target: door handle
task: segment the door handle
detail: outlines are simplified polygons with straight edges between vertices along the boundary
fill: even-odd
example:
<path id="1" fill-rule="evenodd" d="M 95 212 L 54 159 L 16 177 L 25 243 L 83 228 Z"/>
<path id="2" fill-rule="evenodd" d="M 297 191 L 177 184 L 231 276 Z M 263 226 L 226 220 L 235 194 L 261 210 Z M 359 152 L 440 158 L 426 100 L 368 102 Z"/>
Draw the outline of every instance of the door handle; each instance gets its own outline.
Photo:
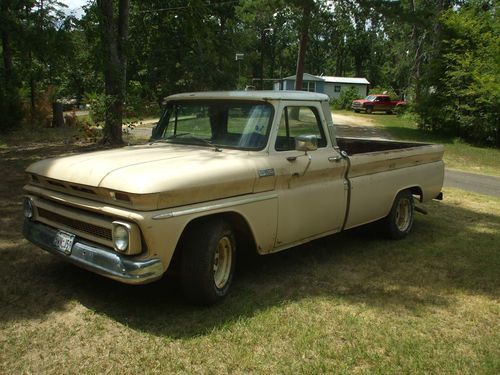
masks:
<path id="1" fill-rule="evenodd" d="M 328 161 L 333 162 L 340 162 L 342 160 L 342 156 L 337 156 L 335 157 L 328 157 Z"/>

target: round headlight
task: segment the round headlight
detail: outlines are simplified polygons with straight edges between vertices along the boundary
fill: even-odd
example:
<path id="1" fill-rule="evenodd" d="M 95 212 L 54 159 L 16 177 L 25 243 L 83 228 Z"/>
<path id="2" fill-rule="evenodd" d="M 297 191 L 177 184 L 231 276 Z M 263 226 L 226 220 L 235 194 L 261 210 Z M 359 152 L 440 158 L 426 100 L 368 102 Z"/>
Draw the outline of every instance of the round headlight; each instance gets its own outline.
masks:
<path id="1" fill-rule="evenodd" d="M 27 198 L 24 199 L 23 206 L 23 213 L 25 218 L 27 219 L 31 219 L 33 216 L 33 206 L 32 199 L 27 197 Z"/>
<path id="2" fill-rule="evenodd" d="M 113 230 L 113 240 L 116 250 L 123 252 L 127 250 L 129 243 L 129 234 L 128 230 L 125 226 L 121 225 L 116 225 Z"/>

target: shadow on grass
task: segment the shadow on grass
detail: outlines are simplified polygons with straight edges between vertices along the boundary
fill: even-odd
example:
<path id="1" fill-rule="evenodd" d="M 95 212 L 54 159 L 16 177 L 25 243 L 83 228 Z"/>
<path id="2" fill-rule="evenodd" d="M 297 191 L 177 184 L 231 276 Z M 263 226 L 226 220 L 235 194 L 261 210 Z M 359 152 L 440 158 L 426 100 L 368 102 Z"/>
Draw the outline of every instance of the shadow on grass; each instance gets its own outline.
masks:
<path id="1" fill-rule="evenodd" d="M 454 294 L 461 291 L 497 298 L 500 289 L 498 274 L 500 267 L 498 248 L 500 228 L 500 218 L 437 202 L 428 203 L 429 216 L 417 216 L 414 233 L 400 242 L 380 239 L 375 226 L 368 226 L 329 237 L 273 255 L 239 259 L 237 277 L 231 294 L 222 302 L 209 308 L 201 308 L 186 304 L 178 292 L 174 281 L 170 276 L 154 284 L 142 286 L 123 285 L 72 266 L 36 248 L 21 238 L 21 216 L 16 212 L 20 206 L 8 203 L 11 197 L 5 191 L 0 198 L 0 203 L 6 208 L 3 215 L 6 227 L 1 229 L 0 260 L 0 325 L 43 318 L 51 313 L 66 310 L 68 305 L 76 301 L 95 313 L 104 316 L 139 331 L 162 337 L 183 338 L 207 334 L 218 329 L 222 329 L 242 320 L 249 319 L 268 309 L 288 304 L 324 299 L 336 304 L 358 304 L 383 311 L 409 310 L 418 314 L 421 310 L 446 308 L 455 303 Z M 21 182 L 13 179 L 11 189 L 21 189 Z"/>
<path id="2" fill-rule="evenodd" d="M 402 241 L 391 241 L 380 239 L 373 225 L 329 237 L 273 255 L 246 258 L 238 263 L 238 276 L 230 297 L 210 308 L 201 308 L 186 304 L 178 292 L 173 279 L 169 276 L 157 283 L 143 286 L 128 286 L 98 276 L 65 263 L 27 243 L 23 243 L 0 251 L 1 296 L 3 300 L 1 310 L 3 322 L 40 318 L 52 312 L 65 309 L 68 302 L 77 301 L 96 313 L 106 316 L 131 328 L 159 336 L 181 338 L 207 334 L 215 329 L 221 329 L 241 319 L 248 319 L 269 308 L 316 298 L 324 298 L 338 303 L 361 304 L 384 311 L 402 309 L 417 312 L 430 308 L 445 308 L 454 301 L 453 292 L 461 291 L 498 297 L 498 284 L 499 256 L 493 247 L 498 240 L 498 234 L 486 235 L 481 233 L 482 241 L 478 241 L 478 234 L 463 223 L 480 221 L 500 230 L 500 220 L 497 216 L 483 215 L 459 208 L 446 206 L 446 217 L 463 218 L 457 228 L 456 222 L 445 221 L 440 214 L 441 204 L 433 202 L 431 209 L 434 218 L 418 217 L 414 234 Z M 470 241 L 465 246 L 450 238 L 450 233 L 459 233 Z"/>

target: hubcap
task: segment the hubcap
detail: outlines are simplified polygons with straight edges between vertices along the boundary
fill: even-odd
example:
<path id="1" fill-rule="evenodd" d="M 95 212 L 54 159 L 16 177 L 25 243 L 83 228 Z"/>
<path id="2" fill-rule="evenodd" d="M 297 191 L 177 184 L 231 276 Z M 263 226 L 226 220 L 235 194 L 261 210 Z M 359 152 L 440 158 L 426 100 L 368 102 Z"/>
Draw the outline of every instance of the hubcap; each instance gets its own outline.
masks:
<path id="1" fill-rule="evenodd" d="M 407 230 L 411 223 L 411 202 L 407 199 L 401 199 L 398 204 L 395 217 L 395 222 L 397 227 L 399 231 L 403 232 Z"/>
<path id="2" fill-rule="evenodd" d="M 220 289 L 224 287 L 227 283 L 230 275 L 232 262 L 232 246 L 231 242 L 229 238 L 225 236 L 220 239 L 217 246 L 214 256 L 213 270 L 214 274 L 214 280 L 216 287 Z"/>

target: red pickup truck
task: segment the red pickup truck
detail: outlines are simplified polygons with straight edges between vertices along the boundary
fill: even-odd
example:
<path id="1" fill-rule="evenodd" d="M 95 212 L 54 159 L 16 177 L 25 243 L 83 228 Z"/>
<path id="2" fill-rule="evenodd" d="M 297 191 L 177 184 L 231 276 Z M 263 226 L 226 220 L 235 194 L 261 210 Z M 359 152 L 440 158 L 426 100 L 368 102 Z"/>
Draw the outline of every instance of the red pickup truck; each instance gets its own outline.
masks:
<path id="1" fill-rule="evenodd" d="M 405 101 L 393 100 L 392 101 L 388 95 L 372 94 L 363 99 L 355 100 L 352 103 L 351 108 L 357 113 L 364 110 L 368 115 L 374 111 L 384 111 L 387 113 L 392 113 L 392 110 L 398 106 L 405 105 L 406 103 Z"/>

